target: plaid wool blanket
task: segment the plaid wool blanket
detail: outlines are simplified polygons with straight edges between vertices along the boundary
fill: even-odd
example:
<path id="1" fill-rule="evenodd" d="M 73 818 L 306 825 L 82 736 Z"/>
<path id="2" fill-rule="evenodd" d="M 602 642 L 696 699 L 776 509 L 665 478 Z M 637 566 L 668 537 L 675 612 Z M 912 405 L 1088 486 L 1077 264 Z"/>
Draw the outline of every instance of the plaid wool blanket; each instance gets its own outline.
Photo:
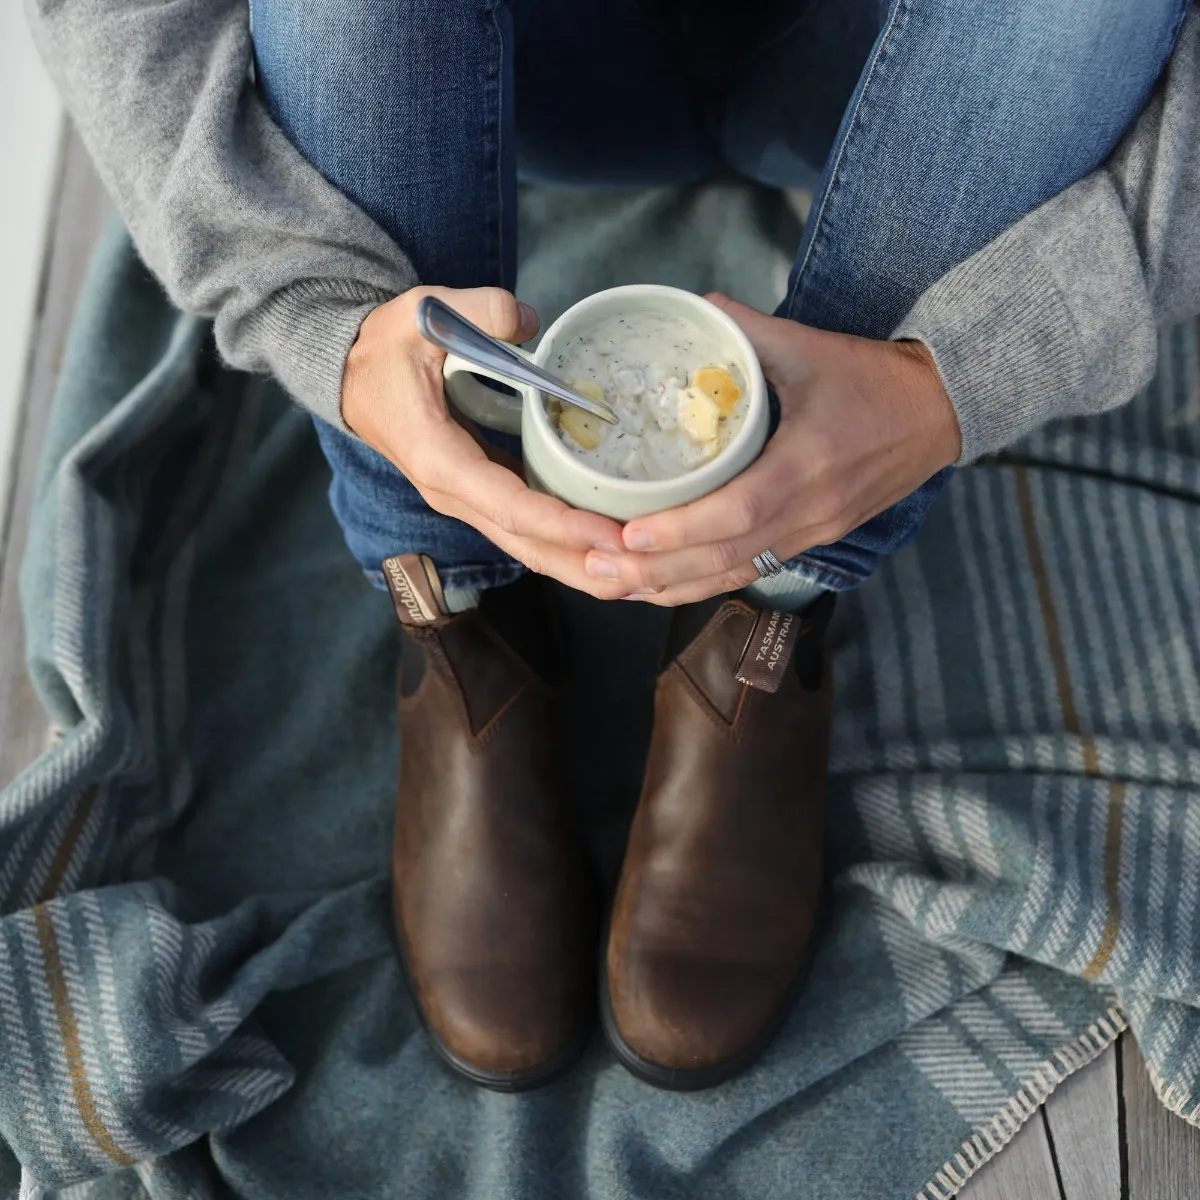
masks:
<path id="1" fill-rule="evenodd" d="M 392 679 L 398 643 L 386 601 L 361 580 L 324 502 L 328 477 L 309 424 L 268 382 L 227 373 L 213 357 L 205 324 L 172 312 L 117 229 L 97 254 L 55 403 L 23 581 L 32 673 L 61 736 L 0 798 L 0 1195 L 298 1200 L 381 1197 L 793 1200 L 944 1200 L 1005 1143 L 1058 1083 L 1131 1025 L 1164 1104 L 1200 1122 L 1200 407 L 1195 326 L 1164 332 L 1159 380 L 1129 407 L 1102 419 L 1056 426 L 955 478 L 919 539 L 839 607 L 834 633 L 836 716 L 828 849 L 834 897 L 810 982 L 782 1035 L 758 1067 L 722 1088 L 690 1096 L 659 1093 L 631 1079 L 598 1042 L 570 1078 L 531 1096 L 496 1096 L 448 1076 L 426 1045 L 390 947 L 386 879 L 396 763 Z M 734 184 L 643 194 L 527 194 L 523 292 L 549 315 L 589 289 L 640 278 L 727 291 L 769 307 L 792 225 L 775 197 Z M 581 765 L 573 799 L 606 879 L 613 880 L 637 789 L 661 613 L 566 596 L 575 683 L 567 705 Z M 599 763 L 584 743 L 600 735 L 611 750 Z"/>

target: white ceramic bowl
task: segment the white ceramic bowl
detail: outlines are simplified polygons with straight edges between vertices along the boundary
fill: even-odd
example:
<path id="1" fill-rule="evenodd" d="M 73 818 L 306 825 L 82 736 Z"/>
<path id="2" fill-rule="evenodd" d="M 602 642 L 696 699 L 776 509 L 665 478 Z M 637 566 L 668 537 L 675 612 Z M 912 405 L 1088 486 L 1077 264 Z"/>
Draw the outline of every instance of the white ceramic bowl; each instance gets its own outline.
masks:
<path id="1" fill-rule="evenodd" d="M 765 379 L 751 344 L 739 326 L 721 310 L 696 294 L 663 285 L 640 284 L 617 287 L 593 294 L 571 307 L 546 331 L 531 359 L 543 367 L 570 338 L 612 316 L 647 312 L 664 313 L 690 320 L 716 340 L 724 355 L 739 365 L 746 381 L 747 412 L 741 428 L 716 458 L 685 474 L 663 480 L 627 480 L 600 472 L 571 451 L 560 439 L 549 420 L 541 391 L 519 386 L 517 396 L 505 396 L 481 384 L 473 375 L 488 374 L 452 355 L 447 358 L 444 370 L 445 390 L 450 401 L 471 420 L 499 431 L 520 434 L 528 484 L 554 495 L 574 507 L 594 511 L 622 521 L 691 502 L 725 485 L 758 457 L 766 441 L 769 418 Z"/>

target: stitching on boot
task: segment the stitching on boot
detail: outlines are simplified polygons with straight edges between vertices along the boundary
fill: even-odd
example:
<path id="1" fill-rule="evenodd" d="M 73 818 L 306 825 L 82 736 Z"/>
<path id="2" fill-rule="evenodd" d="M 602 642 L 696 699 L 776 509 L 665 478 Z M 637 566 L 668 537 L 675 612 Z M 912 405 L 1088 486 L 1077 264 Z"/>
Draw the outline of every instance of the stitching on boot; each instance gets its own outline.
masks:
<path id="1" fill-rule="evenodd" d="M 660 676 L 659 689 L 665 684 L 671 671 L 676 671 L 685 688 L 704 715 L 719 733 L 737 742 L 741 742 L 741 734 L 715 707 L 683 667 L 677 660 Z"/>
<path id="2" fill-rule="evenodd" d="M 481 749 L 494 735 L 499 729 L 503 719 L 518 701 L 528 693 L 531 687 L 530 683 L 526 682 L 486 721 L 477 734 L 473 735 L 476 749 Z"/>
<path id="3" fill-rule="evenodd" d="M 713 637 L 728 620 L 742 612 L 750 613 L 749 607 L 738 601 L 728 600 L 697 638 L 675 657 L 674 663 L 682 663 L 687 656 L 704 645 L 706 641 Z"/>

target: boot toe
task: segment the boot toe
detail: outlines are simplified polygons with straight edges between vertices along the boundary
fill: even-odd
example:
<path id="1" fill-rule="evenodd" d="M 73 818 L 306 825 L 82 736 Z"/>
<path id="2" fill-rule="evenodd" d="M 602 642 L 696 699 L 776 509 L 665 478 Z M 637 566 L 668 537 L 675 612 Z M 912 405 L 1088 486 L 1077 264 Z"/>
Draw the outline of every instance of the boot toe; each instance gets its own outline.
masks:
<path id="1" fill-rule="evenodd" d="M 587 1029 L 579 1018 L 586 1009 L 582 984 L 562 978 L 561 972 L 510 968 L 444 970 L 428 975 L 429 1000 L 421 1005 L 427 1024 L 442 1053 L 458 1069 L 484 1084 L 520 1086 L 571 1062 L 582 1049 Z"/>
<path id="2" fill-rule="evenodd" d="M 617 1042 L 652 1074 L 663 1072 L 679 1076 L 674 1082 L 680 1085 L 689 1073 L 712 1076 L 714 1084 L 727 1064 L 732 1075 L 763 1049 L 779 1026 L 791 993 L 792 978 L 775 969 L 743 963 L 714 961 L 653 953 L 636 956 L 619 974 L 609 970 L 608 1012 Z M 653 1078 L 652 1082 L 670 1086 L 666 1078 Z"/>

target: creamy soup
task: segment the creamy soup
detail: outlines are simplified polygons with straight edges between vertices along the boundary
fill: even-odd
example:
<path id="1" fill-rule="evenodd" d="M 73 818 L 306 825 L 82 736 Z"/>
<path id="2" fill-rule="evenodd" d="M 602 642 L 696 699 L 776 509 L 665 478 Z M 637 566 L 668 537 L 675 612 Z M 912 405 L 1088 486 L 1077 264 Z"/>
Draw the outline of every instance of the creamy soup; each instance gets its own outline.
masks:
<path id="1" fill-rule="evenodd" d="M 554 373 L 586 395 L 606 401 L 621 418 L 615 427 L 573 406 L 550 401 L 546 408 L 562 442 L 581 458 L 605 473 L 630 480 L 660 480 L 684 474 L 715 458 L 741 429 L 747 409 L 746 381 L 738 365 L 723 354 L 719 341 L 685 318 L 659 313 L 638 313 L 604 319 L 559 348 L 546 364 Z"/>

